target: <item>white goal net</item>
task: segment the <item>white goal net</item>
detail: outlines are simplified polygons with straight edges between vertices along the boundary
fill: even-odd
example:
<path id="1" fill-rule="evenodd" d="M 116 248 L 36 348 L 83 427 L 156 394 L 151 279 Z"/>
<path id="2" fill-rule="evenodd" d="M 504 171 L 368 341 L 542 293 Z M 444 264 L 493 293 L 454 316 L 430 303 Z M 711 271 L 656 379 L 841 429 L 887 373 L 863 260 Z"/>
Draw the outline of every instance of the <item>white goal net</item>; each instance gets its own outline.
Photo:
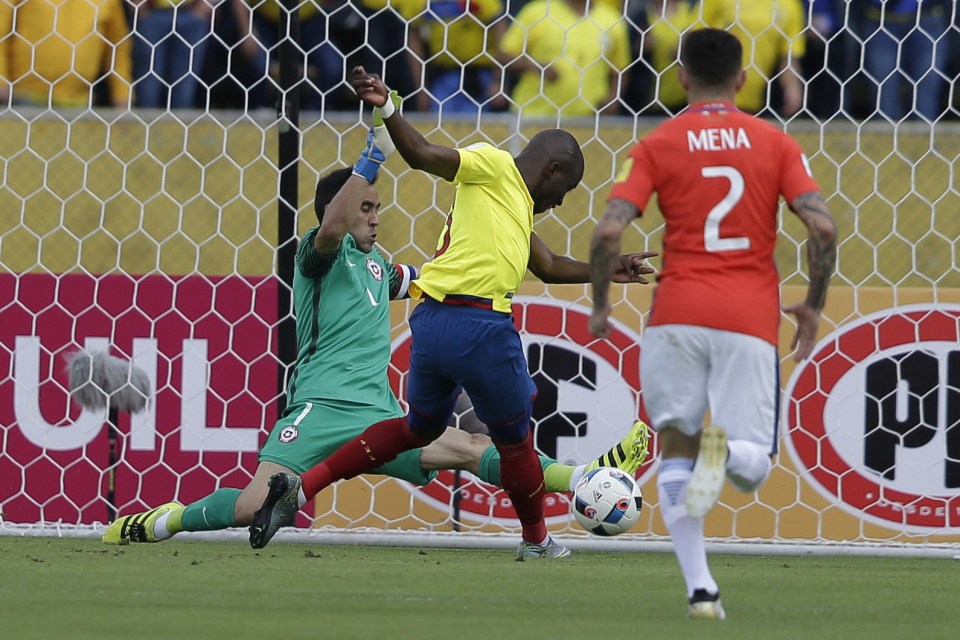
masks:
<path id="1" fill-rule="evenodd" d="M 556 253 L 583 259 L 619 164 L 636 141 L 676 108 L 676 39 L 699 20 L 734 30 L 744 40 L 762 115 L 785 127 L 804 147 L 840 229 L 839 259 L 814 356 L 802 364 L 782 360 L 781 450 L 769 480 L 756 495 L 725 489 L 705 528 L 714 541 L 949 550 L 960 544 L 960 160 L 960 135 L 954 89 L 960 69 L 960 32 L 954 2 L 927 2 L 902 13 L 875 8 L 886 3 L 772 0 L 765 19 L 730 3 L 596 0 L 582 9 L 574 0 L 261 0 L 184 0 L 122 3 L 118 0 L 0 0 L 0 98 L 0 329 L 0 531 L 99 530 L 114 517 L 176 500 L 189 504 L 220 487 L 245 487 L 256 468 L 258 450 L 278 416 L 292 320 L 286 277 L 297 236 L 315 223 L 311 200 L 318 175 L 354 163 L 370 122 L 344 83 L 351 65 L 366 65 L 407 96 L 403 113 L 433 142 L 457 147 L 482 140 L 515 152 L 539 129 L 560 125 L 576 135 L 587 159 L 584 180 L 559 209 L 538 219 L 536 230 Z M 545 285 L 528 278 L 514 308 L 539 394 L 534 416 L 538 449 L 564 462 L 584 462 L 606 450 L 643 411 L 638 361 L 651 290 L 638 285 L 614 287 L 616 328 L 609 341 L 593 341 L 585 328 L 591 302 L 585 285 Z M 505 495 L 468 474 L 446 472 L 425 488 L 373 475 L 344 482 L 326 491 L 298 517 L 301 528 L 411 534 L 515 534 L 519 529 Z M 383 205 L 379 245 L 389 260 L 419 265 L 430 257 L 452 201 L 453 188 L 390 158 L 378 183 Z M 155 391 L 145 411 L 131 415 L 82 411 L 68 397 L 65 355 L 80 349 L 109 351 L 146 371 Z M 776 253 L 786 303 L 805 295 L 804 228 L 788 213 L 783 220 Z M 667 533 L 658 512 L 655 454 L 637 474 L 646 500 L 642 520 L 622 541 L 663 541 Z M 408 303 L 394 303 L 392 380 L 401 399 L 409 349 Z M 653 207 L 623 238 L 629 250 L 659 250 L 663 222 Z M 571 518 L 567 496 L 551 493 L 546 506 L 550 529 L 578 540 L 588 537 Z M 290 8 L 299 8 L 295 39 L 285 37 Z M 787 354 L 793 327 L 784 316 L 780 352 Z M 85 7 L 69 25 L 56 6 Z"/>

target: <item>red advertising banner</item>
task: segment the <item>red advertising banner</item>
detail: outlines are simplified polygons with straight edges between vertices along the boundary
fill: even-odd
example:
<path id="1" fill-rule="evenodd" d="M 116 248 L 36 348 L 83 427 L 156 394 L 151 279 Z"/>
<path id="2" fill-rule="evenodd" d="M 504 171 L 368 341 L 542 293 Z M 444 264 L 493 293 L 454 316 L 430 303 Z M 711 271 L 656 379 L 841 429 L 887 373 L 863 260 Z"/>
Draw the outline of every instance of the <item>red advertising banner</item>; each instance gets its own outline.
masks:
<path id="1" fill-rule="evenodd" d="M 789 381 L 786 394 L 787 443 L 788 450 L 822 495 L 855 516 L 882 525 L 915 530 L 960 530 L 960 305 L 902 305 L 845 324 L 819 343 L 811 358 L 802 364 Z"/>
<path id="2" fill-rule="evenodd" d="M 277 375 L 275 339 L 277 282 L 271 278 L 179 276 L 0 274 L 0 300 L 8 301 L 0 310 L 0 422 L 2 441 L 0 460 L 0 506 L 8 522 L 60 521 L 73 524 L 107 521 L 110 508 L 105 497 L 113 490 L 120 513 L 144 509 L 173 499 L 193 501 L 221 486 L 245 487 L 256 466 L 256 451 L 276 419 Z M 119 418 L 117 436 L 112 438 L 106 414 L 82 411 L 68 399 L 65 355 L 82 347 L 93 352 L 106 349 L 146 370 L 156 392 L 145 412 Z M 117 462 L 110 467 L 112 445 Z"/>

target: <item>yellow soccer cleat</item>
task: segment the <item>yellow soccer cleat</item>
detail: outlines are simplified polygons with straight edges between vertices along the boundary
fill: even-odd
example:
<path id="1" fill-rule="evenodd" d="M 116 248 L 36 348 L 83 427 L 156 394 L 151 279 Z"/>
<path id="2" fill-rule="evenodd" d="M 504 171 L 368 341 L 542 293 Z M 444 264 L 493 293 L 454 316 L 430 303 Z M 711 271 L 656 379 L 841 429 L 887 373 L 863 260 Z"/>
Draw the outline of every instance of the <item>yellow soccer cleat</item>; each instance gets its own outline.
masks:
<path id="1" fill-rule="evenodd" d="M 598 458 L 586 465 L 584 469 L 584 474 L 600 467 L 615 467 L 632 476 L 640 468 L 647 458 L 650 433 L 647 425 L 642 421 L 637 421 L 622 440 Z"/>
<path id="2" fill-rule="evenodd" d="M 155 536 L 155 526 L 158 519 L 165 514 L 183 508 L 182 504 L 175 502 L 170 502 L 148 511 L 119 517 L 107 528 L 101 539 L 102 543 L 123 545 L 131 543 L 152 543 L 161 541 Z"/>

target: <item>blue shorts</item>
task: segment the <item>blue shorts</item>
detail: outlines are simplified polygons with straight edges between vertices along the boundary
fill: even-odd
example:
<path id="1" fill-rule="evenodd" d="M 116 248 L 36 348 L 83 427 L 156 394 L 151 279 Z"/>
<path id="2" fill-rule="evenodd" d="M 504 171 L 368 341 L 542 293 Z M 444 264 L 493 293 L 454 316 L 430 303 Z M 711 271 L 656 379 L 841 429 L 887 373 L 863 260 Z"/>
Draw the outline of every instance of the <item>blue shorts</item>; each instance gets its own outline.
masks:
<path id="1" fill-rule="evenodd" d="M 531 409 L 536 388 L 529 374 L 520 335 L 514 325 L 512 315 L 483 308 L 446 304 L 427 298 L 413 312 L 410 319 L 412 341 L 407 391 L 407 399 L 411 409 L 428 418 L 437 429 L 442 429 L 449 419 L 461 388 L 466 391 L 473 403 L 478 418 L 489 425 L 502 424 L 516 419 Z"/>

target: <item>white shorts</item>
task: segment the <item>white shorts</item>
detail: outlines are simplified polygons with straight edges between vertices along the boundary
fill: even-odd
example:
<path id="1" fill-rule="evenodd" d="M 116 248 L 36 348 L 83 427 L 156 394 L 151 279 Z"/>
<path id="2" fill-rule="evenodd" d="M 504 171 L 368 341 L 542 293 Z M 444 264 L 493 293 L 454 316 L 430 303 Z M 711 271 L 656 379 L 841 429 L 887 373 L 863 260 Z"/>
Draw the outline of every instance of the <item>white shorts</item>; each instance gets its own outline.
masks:
<path id="1" fill-rule="evenodd" d="M 780 394 L 778 353 L 775 346 L 755 336 L 692 325 L 671 324 L 646 327 L 641 345 L 641 383 L 644 404 L 653 428 L 658 431 L 672 427 L 691 437 L 701 431 L 706 413 L 709 408 L 712 423 L 722 426 L 731 440 L 746 440 L 769 448 L 770 453 L 776 452 Z"/>

